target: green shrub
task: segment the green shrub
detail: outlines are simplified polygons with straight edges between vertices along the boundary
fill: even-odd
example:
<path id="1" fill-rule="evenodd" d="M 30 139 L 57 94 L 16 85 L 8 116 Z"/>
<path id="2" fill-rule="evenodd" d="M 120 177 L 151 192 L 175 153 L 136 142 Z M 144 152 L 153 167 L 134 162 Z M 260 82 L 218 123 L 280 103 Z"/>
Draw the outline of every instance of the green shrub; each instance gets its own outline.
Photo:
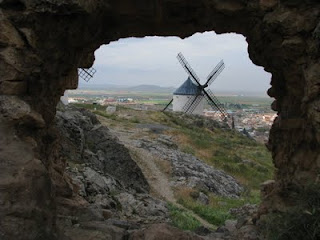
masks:
<path id="1" fill-rule="evenodd" d="M 227 219 L 231 219 L 233 217 L 227 212 L 229 211 L 214 209 L 210 209 L 207 207 L 202 205 L 198 205 L 192 210 L 200 216 L 205 219 L 210 223 L 217 226 L 224 224 L 224 223 Z"/>
<path id="2" fill-rule="evenodd" d="M 198 215 L 209 222 L 210 223 L 217 226 L 222 225 L 225 221 L 226 220 L 232 218 L 232 217 L 228 212 L 228 210 L 224 209 L 214 208 L 210 206 L 204 205 L 201 204 L 195 201 L 189 199 L 185 199 L 179 198 L 178 203 L 191 210 Z"/>
<path id="3" fill-rule="evenodd" d="M 195 153 L 195 151 L 192 147 L 188 146 L 184 146 L 184 148 L 183 146 L 181 150 L 186 153 L 194 155 Z"/>
<path id="4" fill-rule="evenodd" d="M 193 231 L 201 226 L 201 223 L 196 219 L 189 213 L 185 210 L 179 208 L 169 203 L 168 206 L 170 214 L 171 220 L 172 220 L 172 224 L 176 227 L 183 230 L 188 230 Z"/>
<path id="5" fill-rule="evenodd" d="M 209 198 L 209 205 L 204 205 L 196 200 L 198 192 L 192 191 L 183 191 L 181 190 L 176 192 L 178 200 L 178 203 L 188 209 L 192 210 L 196 214 L 210 223 L 216 226 L 222 225 L 227 219 L 233 219 L 234 217 L 229 212 L 230 209 L 240 207 L 248 203 L 251 204 L 258 204 L 260 201 L 260 195 L 259 191 L 252 191 L 248 188 L 240 198 L 230 198 L 218 196 L 208 193 L 207 194 Z"/>
<path id="6" fill-rule="evenodd" d="M 137 117 L 133 117 L 131 120 L 132 123 L 140 123 L 140 121 Z"/>
<path id="7" fill-rule="evenodd" d="M 215 140 L 215 142 L 221 146 L 223 148 L 228 149 L 232 149 L 234 146 L 233 141 L 228 138 L 224 136 L 220 137 L 217 137 Z"/>

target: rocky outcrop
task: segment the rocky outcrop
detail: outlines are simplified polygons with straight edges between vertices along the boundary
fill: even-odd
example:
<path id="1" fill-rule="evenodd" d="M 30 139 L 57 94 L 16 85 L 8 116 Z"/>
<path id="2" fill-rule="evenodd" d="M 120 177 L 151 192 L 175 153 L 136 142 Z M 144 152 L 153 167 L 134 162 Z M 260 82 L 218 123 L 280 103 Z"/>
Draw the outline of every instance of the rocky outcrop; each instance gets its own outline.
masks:
<path id="1" fill-rule="evenodd" d="M 55 220 L 55 205 L 52 196 L 52 185 L 47 168 L 49 160 L 47 156 L 40 154 L 41 148 L 33 138 L 36 131 L 45 141 L 45 136 L 42 131 L 45 125 L 42 116 L 33 110 L 30 105 L 15 96 L 0 96 L 0 175 L 0 239 L 24 239 L 26 235 L 28 239 L 39 239 L 44 238 L 51 239 L 55 236 L 52 231 Z M 49 151 L 51 146 L 47 146 Z"/>
<path id="2" fill-rule="evenodd" d="M 66 107 L 65 110 L 57 112 L 56 123 L 62 137 L 60 141 L 62 150 L 61 151 L 61 155 L 70 162 L 77 164 L 85 164 L 101 173 L 112 175 L 112 177 L 116 179 L 125 187 L 134 189 L 138 192 L 148 192 L 149 188 L 148 184 L 139 168 L 132 159 L 128 151 L 115 137 L 111 135 L 107 127 L 101 125 L 94 114 L 87 110 L 78 108 Z M 94 174 L 88 171 L 84 171 L 87 177 Z"/>
<path id="3" fill-rule="evenodd" d="M 86 200 L 89 205 L 90 203 L 90 208 L 94 207 L 99 211 L 99 215 L 104 217 L 106 219 L 115 217 L 124 220 L 130 220 L 139 223 L 168 222 L 168 211 L 166 203 L 152 197 L 147 193 L 137 193 L 135 189 L 125 187 L 117 180 L 112 176 L 97 172 L 91 168 L 85 166 L 81 169 L 67 167 L 67 173 L 71 178 L 74 185 L 75 194 Z"/>
<path id="4" fill-rule="evenodd" d="M 6 238 L 16 238 L 15 234 L 23 235 L 25 239 L 33 239 L 37 236 L 54 236 L 55 208 L 52 204 L 59 189 L 56 185 L 62 179 L 63 167 L 59 154 L 59 142 L 52 124 L 55 113 L 55 107 L 64 90 L 77 87 L 77 67 L 90 67 L 94 59 L 93 52 L 102 44 L 125 37 L 155 35 L 186 37 L 196 32 L 213 30 L 218 33 L 235 32 L 245 36 L 249 44 L 248 51 L 253 62 L 272 74 L 271 87 L 267 93 L 276 99 L 272 106 L 279 114 L 273 125 L 268 146 L 272 152 L 275 165 L 277 169 L 274 183 L 268 187 L 262 207 L 262 211 L 282 209 L 291 202 L 288 192 L 295 192 L 295 185 L 307 185 L 317 180 L 319 170 L 320 140 L 319 33 L 320 11 L 319 2 L 315 0 L 255 0 L 251 1 L 217 0 L 186 1 L 180 0 L 149 1 L 143 0 L 138 2 L 126 0 L 117 1 L 49 0 L 1 0 L 0 5 L 0 92 L 2 96 L 1 115 L 1 153 L 0 191 L 1 213 L 0 234 Z M 9 107 L 6 102 L 12 102 Z M 26 191 L 20 189 L 32 189 Z"/>
<path id="5" fill-rule="evenodd" d="M 243 192 L 243 188 L 234 178 L 222 171 L 213 168 L 194 156 L 183 152 L 176 148 L 174 143 L 168 135 L 159 135 L 156 140 L 141 139 L 135 141 L 135 146 L 147 150 L 150 154 L 154 155 L 163 161 L 168 161 L 172 168 L 171 179 L 171 186 L 183 186 L 196 189 L 200 191 L 208 192 L 225 197 L 236 198 Z"/>
<path id="6" fill-rule="evenodd" d="M 57 112 L 56 123 L 60 133 L 60 141 L 61 149 L 60 153 L 67 165 L 64 175 L 65 182 L 69 183 L 63 187 L 64 191 L 58 191 L 57 200 L 57 212 L 59 220 L 58 226 L 63 234 L 68 235 L 72 232 L 75 233 L 77 227 L 85 231 L 83 225 L 93 221 L 101 225 L 114 225 L 122 221 L 122 225 L 126 225 L 129 227 L 139 227 L 139 224 L 145 223 L 164 222 L 168 222 L 168 211 L 166 203 L 154 198 L 149 195 L 149 186 L 140 169 L 132 159 L 127 149 L 114 137 L 110 133 L 108 129 L 100 124 L 95 115 L 89 111 L 72 107 L 66 107 Z M 63 183 L 55 184 L 62 189 Z M 98 223 L 107 219 L 109 223 Z M 72 221 L 66 224 L 65 219 Z"/>

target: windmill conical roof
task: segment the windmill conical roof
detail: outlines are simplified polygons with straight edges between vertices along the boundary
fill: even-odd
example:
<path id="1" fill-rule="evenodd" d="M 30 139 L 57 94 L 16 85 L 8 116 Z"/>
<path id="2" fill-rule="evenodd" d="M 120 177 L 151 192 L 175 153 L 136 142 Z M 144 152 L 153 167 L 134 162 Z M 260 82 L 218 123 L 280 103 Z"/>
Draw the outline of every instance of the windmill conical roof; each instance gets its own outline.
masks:
<path id="1" fill-rule="evenodd" d="M 190 78 L 189 76 L 188 79 L 177 89 L 176 90 L 173 94 L 174 95 L 197 95 L 198 93 L 198 86 L 193 83 Z"/>

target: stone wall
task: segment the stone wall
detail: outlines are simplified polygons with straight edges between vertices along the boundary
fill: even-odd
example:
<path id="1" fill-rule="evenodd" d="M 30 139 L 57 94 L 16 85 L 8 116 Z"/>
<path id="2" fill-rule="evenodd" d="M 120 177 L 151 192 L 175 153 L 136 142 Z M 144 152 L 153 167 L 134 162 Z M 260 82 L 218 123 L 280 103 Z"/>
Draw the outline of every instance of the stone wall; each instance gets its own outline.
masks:
<path id="1" fill-rule="evenodd" d="M 276 99 L 272 106 L 279 114 L 273 125 L 268 146 L 272 153 L 276 168 L 275 181 L 265 185 L 263 191 L 265 200 L 261 208 L 262 212 L 268 209 L 282 209 L 290 203 L 289 192 L 294 190 L 297 185 L 307 185 L 318 180 L 320 165 L 320 64 L 319 60 L 320 28 L 320 6 L 317 0 L 143 0 L 136 1 L 126 0 L 0 0 L 0 7 L 0 158 L 0 238 L 9 239 L 49 239 L 55 237 L 55 201 L 57 190 L 55 180 L 63 175 L 64 169 L 63 159 L 59 158 L 58 136 L 51 124 L 54 118 L 56 105 L 65 89 L 77 88 L 77 67 L 90 67 L 94 60 L 94 52 L 99 46 L 124 37 L 139 37 L 155 35 L 187 37 L 196 32 L 213 30 L 219 33 L 235 32 L 245 35 L 249 44 L 248 50 L 251 60 L 272 74 L 271 87 L 267 93 Z"/>

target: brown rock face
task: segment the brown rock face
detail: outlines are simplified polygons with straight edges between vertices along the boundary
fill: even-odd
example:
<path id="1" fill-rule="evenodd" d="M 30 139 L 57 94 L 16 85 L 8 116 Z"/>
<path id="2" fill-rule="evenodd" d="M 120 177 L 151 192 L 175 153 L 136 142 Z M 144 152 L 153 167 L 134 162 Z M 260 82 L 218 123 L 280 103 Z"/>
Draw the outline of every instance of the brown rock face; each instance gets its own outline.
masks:
<path id="1" fill-rule="evenodd" d="M 277 100 L 273 106 L 278 112 L 278 116 L 273 125 L 268 146 L 273 154 L 274 163 L 277 169 L 272 187 L 263 204 L 268 209 L 284 208 L 290 201 L 284 193 L 291 190 L 294 185 L 306 185 L 317 180 L 320 167 L 320 63 L 319 59 L 320 33 L 320 6 L 317 0 L 271 0 L 201 0 L 197 1 L 171 0 L 152 1 L 112 0 L 107 1 L 97 0 L 0 0 L 0 141 L 0 239 L 49 239 L 55 237 L 55 207 L 56 189 L 54 177 L 59 173 L 63 176 L 63 162 L 59 157 L 55 132 L 50 126 L 54 116 L 56 104 L 65 89 L 77 87 L 77 67 L 89 67 L 94 61 L 93 53 L 100 45 L 121 38 L 134 36 L 139 37 L 154 35 L 186 37 L 196 32 L 213 30 L 218 33 L 235 32 L 246 36 L 249 46 L 248 51 L 253 62 L 272 74 L 271 89 L 267 92 Z"/>

